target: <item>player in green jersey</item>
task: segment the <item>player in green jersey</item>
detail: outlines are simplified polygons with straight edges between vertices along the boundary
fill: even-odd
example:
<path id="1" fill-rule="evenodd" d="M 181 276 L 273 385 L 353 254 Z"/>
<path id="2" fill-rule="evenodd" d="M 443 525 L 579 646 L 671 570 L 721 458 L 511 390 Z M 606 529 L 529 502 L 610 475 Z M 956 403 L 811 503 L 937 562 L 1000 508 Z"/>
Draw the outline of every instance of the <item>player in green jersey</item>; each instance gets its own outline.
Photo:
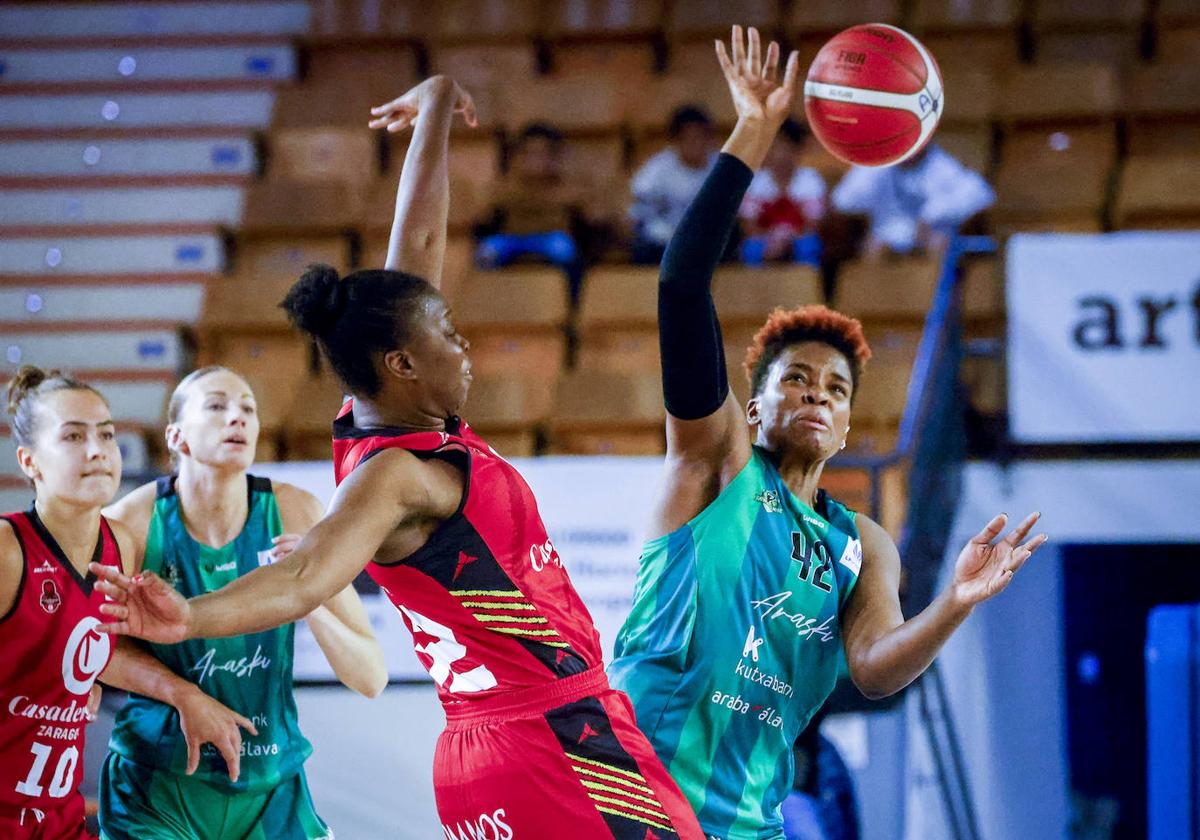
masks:
<path id="1" fill-rule="evenodd" d="M 818 488 L 825 463 L 844 445 L 862 367 L 870 354 L 859 323 L 821 306 L 775 312 L 758 334 L 747 361 L 753 395 L 743 408 L 730 393 L 710 283 L 745 191 L 792 106 L 797 58 L 792 54 L 782 83 L 777 79 L 778 46 L 762 49 L 757 31 L 734 28 L 731 52 L 718 43 L 718 56 L 738 114 L 737 124 L 712 172 L 675 233 L 663 261 L 659 289 L 659 315 L 668 447 L 664 484 L 644 549 L 631 613 L 617 640 L 610 679 L 631 696 L 640 725 L 696 811 L 706 834 L 726 840 L 783 838 L 780 805 L 792 786 L 792 742 L 833 689 L 841 650 L 856 684 L 870 698 L 894 694 L 917 677 L 976 604 L 1001 592 L 1046 536 L 1024 541 L 1039 516 L 1032 514 L 998 542 L 1007 518 L 996 516 L 959 554 L 951 583 L 924 612 L 905 622 L 898 601 L 900 559 L 894 542 L 878 524 L 847 509 Z"/>
<path id="2" fill-rule="evenodd" d="M 292 686 L 294 624 L 243 636 L 148 645 L 150 652 L 173 671 L 253 722 L 228 764 L 213 750 L 189 750 L 176 713 L 163 703 L 134 693 L 118 715 L 101 778 L 100 819 L 103 837 L 112 840 L 307 840 L 334 836 L 314 810 L 302 767 L 312 748 L 300 731 Z M 125 523 L 138 540 L 136 570 L 156 572 L 188 597 L 212 591 L 289 553 L 324 511 L 316 498 L 300 488 L 249 475 L 259 430 L 254 396 L 243 378 L 226 368 L 214 367 L 197 370 L 178 385 L 168 408 L 167 439 L 178 473 L 135 490 L 113 506 L 108 515 Z M 348 586 L 307 617 L 309 626 L 341 682 L 367 696 L 376 696 L 388 681 L 382 653 L 357 594 Z"/>

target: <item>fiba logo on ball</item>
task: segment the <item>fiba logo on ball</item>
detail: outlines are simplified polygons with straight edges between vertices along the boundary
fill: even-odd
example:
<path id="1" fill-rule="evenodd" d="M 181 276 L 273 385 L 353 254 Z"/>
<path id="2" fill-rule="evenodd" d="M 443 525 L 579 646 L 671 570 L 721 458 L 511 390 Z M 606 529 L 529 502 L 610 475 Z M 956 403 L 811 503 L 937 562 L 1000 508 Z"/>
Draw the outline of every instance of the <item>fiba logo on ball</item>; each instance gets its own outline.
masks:
<path id="1" fill-rule="evenodd" d="M 108 663 L 111 652 L 111 641 L 109 636 L 99 631 L 98 627 L 100 622 L 95 618 L 89 616 L 82 619 L 75 627 L 69 637 L 64 649 L 62 664 L 62 671 L 65 687 L 75 695 L 84 695 L 88 693 L 99 674 Z"/>

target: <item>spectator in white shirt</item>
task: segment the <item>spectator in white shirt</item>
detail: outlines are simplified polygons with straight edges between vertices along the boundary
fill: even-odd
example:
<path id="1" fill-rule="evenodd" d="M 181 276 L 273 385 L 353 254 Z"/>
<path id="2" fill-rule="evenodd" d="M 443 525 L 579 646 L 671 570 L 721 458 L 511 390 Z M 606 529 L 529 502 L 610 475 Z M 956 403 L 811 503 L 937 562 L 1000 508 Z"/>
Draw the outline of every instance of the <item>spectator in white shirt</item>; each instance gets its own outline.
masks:
<path id="1" fill-rule="evenodd" d="M 659 262 L 673 233 L 716 159 L 711 118 L 701 109 L 694 106 L 683 106 L 672 115 L 669 131 L 672 144 L 647 160 L 634 176 L 631 185 L 634 201 L 628 213 L 633 227 L 632 255 L 634 262 L 648 264 Z"/>
<path id="2" fill-rule="evenodd" d="M 808 136 L 805 126 L 789 118 L 784 123 L 766 157 L 763 168 L 756 173 L 748 189 L 739 212 L 746 235 L 741 247 L 742 261 L 748 265 L 785 260 L 816 265 L 820 263 L 821 247 L 816 227 L 825 213 L 826 188 L 824 180 L 816 170 L 799 165 L 799 158 Z"/>
<path id="3" fill-rule="evenodd" d="M 898 253 L 908 253 L 919 250 L 940 251 L 964 222 L 992 205 L 995 198 L 994 192 L 981 175 L 967 168 L 933 142 L 925 150 L 903 163 L 894 166 L 877 168 L 853 167 L 832 192 L 832 204 L 838 211 L 848 214 L 866 214 L 869 218 L 866 252 L 869 256 L 888 250 Z"/>

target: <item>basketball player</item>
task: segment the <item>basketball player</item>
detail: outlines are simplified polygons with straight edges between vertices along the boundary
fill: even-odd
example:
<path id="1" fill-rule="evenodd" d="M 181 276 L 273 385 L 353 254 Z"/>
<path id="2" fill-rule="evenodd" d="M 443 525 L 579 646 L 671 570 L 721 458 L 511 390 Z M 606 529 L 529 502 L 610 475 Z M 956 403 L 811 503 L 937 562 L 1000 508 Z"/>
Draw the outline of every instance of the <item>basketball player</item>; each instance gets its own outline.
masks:
<path id="1" fill-rule="evenodd" d="M 29 511 L 0 516 L 0 733 L 0 836 L 8 840 L 71 840 L 89 837 L 84 828 L 84 801 L 78 791 L 89 694 L 95 691 L 95 679 L 172 704 L 187 736 L 187 752 L 198 756 L 202 742 L 212 742 L 226 757 L 236 775 L 240 748 L 239 724 L 253 731 L 253 724 L 175 676 L 147 654 L 122 640 L 114 653 L 109 637 L 97 631 L 103 594 L 94 588 L 95 574 L 87 571 L 89 560 L 103 568 L 119 569 L 123 558 L 133 555 L 129 532 L 101 516 L 101 506 L 111 499 L 120 482 L 121 460 L 109 407 L 99 393 L 79 381 L 24 365 L 8 385 L 8 410 L 20 467 L 35 487 L 35 502 Z"/>
<path id="2" fill-rule="evenodd" d="M 256 722 L 258 733 L 245 741 L 238 779 L 231 779 L 219 755 L 202 755 L 198 770 L 190 764 L 182 734 L 169 707 L 154 699 L 134 695 L 118 713 L 101 777 L 99 819 L 105 840 L 218 840 L 307 840 L 332 836 L 314 809 L 302 765 L 313 749 L 300 731 L 292 686 L 294 626 L 289 623 L 272 630 L 230 638 L 200 638 L 169 645 L 150 645 L 150 652 L 175 673 Z M 239 375 L 223 367 L 206 367 L 189 374 L 176 388 L 168 405 L 167 441 L 177 473 L 131 492 L 107 511 L 110 518 L 126 524 L 134 536 L 135 573 L 145 570 L 159 574 L 186 596 L 213 590 L 288 553 L 323 512 L 320 503 L 305 490 L 248 474 L 260 429 L 253 392 Z M 357 594 L 348 585 L 306 616 L 309 626 L 340 680 L 366 696 L 375 697 L 388 682 L 382 653 Z"/>
<path id="3" fill-rule="evenodd" d="M 454 329 L 446 303 L 437 290 L 445 239 L 448 187 L 446 160 L 449 125 L 456 107 L 471 118 L 471 102 L 452 82 L 439 76 L 378 111 L 377 125 L 417 123 L 399 187 L 397 216 L 385 270 L 363 270 L 341 279 L 331 267 L 313 266 L 289 293 L 284 305 L 299 327 L 314 337 L 353 397 L 339 413 L 333 437 L 337 489 L 328 512 L 287 559 L 238 579 L 220 592 L 187 601 L 155 575 L 133 581 L 109 570 L 105 589 L 122 603 L 110 605 L 113 630 L 164 642 L 258 631 L 298 617 L 351 581 L 365 567 L 388 594 L 413 634 L 415 650 L 437 684 L 448 722 L 435 756 L 434 787 L 446 837 L 701 838 L 694 815 L 635 724 L 627 698 L 607 686 L 596 630 L 543 526 L 533 494 L 517 471 L 457 417 L 472 380 L 466 342 Z"/>
<path id="4" fill-rule="evenodd" d="M 682 221 L 663 260 L 659 289 L 659 315 L 668 447 L 665 480 L 642 556 L 633 609 L 618 638 L 609 678 L 632 698 L 639 723 L 693 806 L 707 835 L 718 838 L 783 838 L 780 805 L 792 786 L 792 743 L 834 687 L 840 645 L 855 683 L 874 699 L 899 691 L 919 675 L 976 604 L 1000 592 L 1046 536 L 1022 543 L 1038 517 L 1031 516 L 995 545 L 1006 517 L 995 517 L 960 553 L 951 584 L 923 613 L 905 623 L 897 598 L 901 562 L 894 543 L 878 524 L 847 509 L 818 488 L 824 465 L 845 443 L 862 367 L 870 354 L 859 323 L 821 306 L 775 311 L 758 334 L 746 360 L 753 394 L 743 410 L 727 388 L 721 333 L 710 292 L 712 275 L 747 187 L 792 106 L 794 57 L 782 87 L 773 80 L 778 48 L 772 42 L 763 61 L 758 33 L 751 28 L 747 43 L 735 26 L 730 55 L 718 44 L 718 54 L 739 118 L 714 169 Z"/>

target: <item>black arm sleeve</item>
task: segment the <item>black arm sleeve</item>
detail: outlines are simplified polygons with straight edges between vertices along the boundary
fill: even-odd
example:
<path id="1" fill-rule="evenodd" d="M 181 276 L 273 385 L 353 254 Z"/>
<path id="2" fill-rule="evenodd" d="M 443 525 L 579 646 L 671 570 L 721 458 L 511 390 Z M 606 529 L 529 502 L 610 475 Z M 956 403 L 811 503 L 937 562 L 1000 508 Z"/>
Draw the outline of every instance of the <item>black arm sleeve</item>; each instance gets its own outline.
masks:
<path id="1" fill-rule="evenodd" d="M 736 214 L 753 173 L 740 159 L 722 153 L 675 231 L 662 261 L 659 285 L 658 308 L 664 400 L 667 411 L 676 418 L 688 420 L 703 418 L 715 413 L 725 401 L 729 392 L 721 331 L 711 293 L 713 273 L 725 249 L 736 218 Z"/>

